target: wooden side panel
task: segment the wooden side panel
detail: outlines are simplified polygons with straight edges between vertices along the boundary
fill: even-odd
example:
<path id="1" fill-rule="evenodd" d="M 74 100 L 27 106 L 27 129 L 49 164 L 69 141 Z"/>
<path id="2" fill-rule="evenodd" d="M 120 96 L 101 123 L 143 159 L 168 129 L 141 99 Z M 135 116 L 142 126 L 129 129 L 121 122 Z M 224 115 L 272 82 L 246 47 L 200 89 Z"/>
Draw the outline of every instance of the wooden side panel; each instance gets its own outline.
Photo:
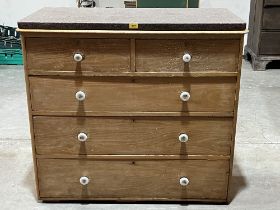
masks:
<path id="1" fill-rule="evenodd" d="M 280 2 L 278 7 L 274 7 L 264 8 L 263 11 L 263 29 L 278 30 L 280 30 Z M 278 36 L 280 35 L 278 34 L 277 34 Z"/>
<path id="2" fill-rule="evenodd" d="M 255 26 L 255 15 L 256 13 L 255 8 L 256 4 L 256 0 L 251 0 L 250 5 L 249 23 L 248 27 L 249 29 L 247 44 L 248 47 L 255 52 L 254 42 L 253 38 Z"/>
<path id="3" fill-rule="evenodd" d="M 263 32 L 261 33 L 260 46 L 260 54 L 263 55 L 280 55 L 280 32 Z"/>
<path id="4" fill-rule="evenodd" d="M 136 71 L 139 72 L 206 72 L 237 72 L 236 66 L 238 61 L 239 40 L 210 40 L 204 39 L 202 40 L 136 40 Z M 186 51 L 193 57 L 189 63 L 184 63 L 182 58 Z"/>
<path id="5" fill-rule="evenodd" d="M 134 118 L 122 117 L 80 117 L 76 118 L 72 117 L 50 117 L 36 116 L 33 118 L 34 122 L 36 149 L 36 153 L 43 155 L 102 155 L 193 155 L 229 155 L 232 136 L 232 118 L 217 118 L 199 117 L 195 118 L 175 117 L 138 117 Z M 77 135 L 81 132 L 87 133 L 88 139 L 84 142 L 78 142 Z M 181 133 L 186 133 L 190 139 L 185 143 L 181 143 L 178 138 Z"/>
<path id="6" fill-rule="evenodd" d="M 33 119 L 32 115 L 31 100 L 31 94 L 29 81 L 27 69 L 26 47 L 26 39 L 22 34 L 21 37 L 21 42 L 23 55 L 24 67 L 24 72 L 26 88 L 26 96 L 28 108 L 29 125 L 31 141 L 32 149 L 32 155 L 34 171 L 36 195 L 37 200 L 39 197 L 39 189 L 37 168 L 36 151 L 35 147 L 36 147 L 35 139 L 34 134 Z"/>
<path id="7" fill-rule="evenodd" d="M 239 56 L 239 60 L 237 68 L 239 73 L 237 77 L 236 88 L 236 96 L 234 112 L 233 129 L 233 133 L 231 149 L 230 156 L 230 165 L 228 188 L 227 200 L 228 204 L 230 202 L 232 198 L 233 197 L 229 196 L 234 194 L 230 194 L 231 186 L 232 175 L 233 167 L 234 154 L 235 144 L 236 130 L 236 126 L 238 114 L 239 93 L 240 89 L 241 70 L 243 58 L 242 55 L 244 43 L 244 36 L 241 36 L 240 39 Z"/>
<path id="8" fill-rule="evenodd" d="M 130 71 L 130 39 L 92 39 L 58 38 L 26 38 L 27 58 L 27 64 L 28 72 L 31 73 L 36 70 L 71 72 L 75 71 L 78 75 L 85 71 L 106 72 L 126 72 Z M 84 60 L 81 62 L 74 61 L 73 56 L 77 52 L 84 55 Z"/>
<path id="9" fill-rule="evenodd" d="M 63 79 L 58 78 L 30 77 L 32 104 L 33 111 L 48 111 L 75 112 L 78 114 L 82 114 L 86 112 L 170 112 L 212 112 L 233 112 L 234 106 L 236 82 L 236 78 L 175 78 L 171 80 L 167 78 L 158 78 L 134 79 L 120 78 L 118 79 L 106 78 Z M 181 91 L 188 91 L 192 97 L 187 102 L 183 102 L 180 98 Z M 83 91 L 86 95 L 86 99 L 81 102 L 76 99 L 75 95 L 77 91 Z"/>
<path id="10" fill-rule="evenodd" d="M 263 6 L 263 0 L 251 0 L 250 13 L 249 28 L 248 41 L 248 45 L 251 50 L 258 56 L 259 54 L 259 49 L 260 35 L 262 27 Z"/>
<path id="11" fill-rule="evenodd" d="M 125 161 L 115 160 L 108 161 L 65 159 L 38 159 L 38 168 L 40 192 L 40 197 L 55 198 L 59 197 L 64 198 L 114 198 L 112 199 L 125 198 L 152 198 L 181 199 L 185 198 L 214 199 L 226 199 L 229 166 L 228 161 L 224 160 L 209 161 L 205 160 L 163 160 L 159 162 L 150 160 Z M 182 187 L 179 183 L 179 178 L 186 176 L 190 181 L 188 186 Z M 88 185 L 83 186 L 78 182 L 81 176 L 87 176 L 90 180 Z"/>

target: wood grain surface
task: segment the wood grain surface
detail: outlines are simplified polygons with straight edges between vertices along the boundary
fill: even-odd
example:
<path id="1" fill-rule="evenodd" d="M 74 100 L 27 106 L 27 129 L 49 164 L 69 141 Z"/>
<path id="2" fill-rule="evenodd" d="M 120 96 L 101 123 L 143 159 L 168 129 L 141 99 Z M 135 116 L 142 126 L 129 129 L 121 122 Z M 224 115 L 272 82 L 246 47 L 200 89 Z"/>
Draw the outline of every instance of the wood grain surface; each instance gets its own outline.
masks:
<path id="1" fill-rule="evenodd" d="M 263 11 L 263 29 L 278 30 L 280 30 L 280 20 L 279 22 L 280 16 L 280 3 L 278 0 L 278 5 L 273 7 L 264 8 Z M 275 35 L 275 37 L 278 36 L 279 38 L 279 34 L 277 35 Z"/>
<path id="2" fill-rule="evenodd" d="M 150 161 L 141 160 L 121 161 L 117 160 L 107 161 L 88 160 L 46 159 L 38 159 L 38 169 L 40 192 L 40 198 L 64 197 L 75 198 L 126 198 L 136 197 L 144 199 L 147 198 L 161 198 L 178 199 L 182 198 L 211 199 L 226 199 L 227 186 L 229 166 L 228 161 L 222 160 L 217 161 L 197 160 L 174 160 Z M 185 176 L 190 180 L 189 186 L 180 186 L 179 179 Z M 87 176 L 90 180 L 88 185 L 82 186 L 78 180 L 83 176 Z"/>
<path id="3" fill-rule="evenodd" d="M 38 198 L 42 200 L 130 200 L 200 201 L 223 202 L 230 200 L 228 196 L 229 184 L 232 168 L 240 75 L 243 31 L 139 31 L 55 30 L 20 29 L 25 37 L 23 42 L 26 80 L 28 95 L 33 154 L 36 177 Z M 192 98 L 187 102 L 182 102 L 179 97 L 182 91 L 189 91 Z M 86 101 L 78 102 L 75 97 L 75 93 L 80 90 L 86 93 Z M 75 62 L 72 57 L 76 51 L 86 56 L 82 62 Z M 87 142 L 82 143 L 77 140 L 77 134 L 84 131 L 88 136 Z M 191 183 L 186 187 L 179 186 L 179 179 L 186 175 Z M 178 136 L 182 133 L 187 133 L 190 140 L 186 143 L 179 142 Z M 91 181 L 86 187 L 79 183 L 80 176 L 87 176 Z M 192 55 L 191 63 L 183 63 L 182 57 L 186 51 Z"/>
<path id="4" fill-rule="evenodd" d="M 136 40 L 136 71 L 139 72 L 206 72 L 212 71 L 229 72 L 237 72 L 237 68 L 239 49 L 239 40 L 208 40 L 203 40 Z M 182 58 L 186 51 L 193 57 L 189 63 L 184 63 Z"/>
<path id="5" fill-rule="evenodd" d="M 28 72 L 32 72 L 33 70 L 56 71 L 74 71 L 78 73 L 84 71 L 107 72 L 127 72 L 130 68 L 130 39 L 82 39 L 60 38 L 26 38 L 27 58 L 27 64 Z M 84 55 L 84 60 L 80 62 L 74 61 L 73 56 L 77 52 Z"/>
<path id="6" fill-rule="evenodd" d="M 280 31 L 276 32 L 261 32 L 260 36 L 259 51 L 261 55 L 274 55 L 279 56 L 280 54 Z M 279 10 L 280 12 L 280 8 L 279 6 Z M 279 28 L 280 30 L 280 26 L 279 24 Z"/>
<path id="7" fill-rule="evenodd" d="M 164 78 L 145 78 L 141 79 L 113 78 L 78 78 L 42 77 L 29 77 L 31 89 L 32 107 L 33 111 L 73 111 L 78 114 L 82 114 L 89 111 L 132 112 L 192 112 L 190 111 L 205 112 L 211 111 L 220 112 L 233 111 L 235 98 L 236 78 L 176 78 L 172 79 Z M 180 97 L 181 91 L 186 91 L 190 92 L 191 97 L 189 101 L 185 102 L 181 101 Z M 76 99 L 75 95 L 77 91 L 83 91 L 86 95 L 86 99 L 81 102 Z"/>
<path id="8" fill-rule="evenodd" d="M 190 118 L 178 117 L 81 117 L 52 117 L 36 116 L 33 117 L 36 147 L 36 153 L 44 155 L 62 155 L 66 154 L 79 155 L 83 154 L 90 155 L 148 155 L 152 154 L 157 155 L 165 155 L 169 154 L 174 155 L 230 155 L 230 148 L 232 137 L 232 118 L 222 118 L 194 117 Z M 84 142 L 78 141 L 77 137 L 80 132 L 87 133 L 88 139 Z M 185 143 L 181 143 L 178 138 L 181 133 L 186 133 L 190 139 Z"/>

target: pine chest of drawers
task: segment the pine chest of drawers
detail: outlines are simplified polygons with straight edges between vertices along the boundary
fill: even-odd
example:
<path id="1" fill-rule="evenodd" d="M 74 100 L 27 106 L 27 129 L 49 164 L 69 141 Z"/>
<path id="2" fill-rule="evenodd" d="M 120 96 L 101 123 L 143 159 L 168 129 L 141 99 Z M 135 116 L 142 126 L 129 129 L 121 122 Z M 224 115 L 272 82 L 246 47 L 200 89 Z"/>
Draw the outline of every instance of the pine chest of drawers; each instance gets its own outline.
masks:
<path id="1" fill-rule="evenodd" d="M 232 168 L 240 76 L 241 58 L 245 25 L 241 20 L 226 10 L 218 9 L 88 9 L 63 8 L 45 8 L 18 22 L 23 45 L 33 153 L 38 200 L 121 200 L 144 201 L 153 200 L 225 202 L 229 200 L 228 192 Z"/>

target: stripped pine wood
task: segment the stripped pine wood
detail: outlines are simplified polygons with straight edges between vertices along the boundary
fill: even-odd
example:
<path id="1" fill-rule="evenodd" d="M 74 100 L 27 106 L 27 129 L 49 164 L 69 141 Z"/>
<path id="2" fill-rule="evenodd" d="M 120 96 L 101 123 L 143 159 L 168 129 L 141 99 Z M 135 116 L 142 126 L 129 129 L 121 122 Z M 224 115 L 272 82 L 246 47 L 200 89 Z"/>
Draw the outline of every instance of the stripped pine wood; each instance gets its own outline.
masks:
<path id="1" fill-rule="evenodd" d="M 163 160 L 159 162 L 150 160 L 144 161 L 137 160 L 125 161 L 113 161 L 75 160 L 61 159 L 57 160 L 49 159 L 38 159 L 38 171 L 40 179 L 39 183 L 40 187 L 40 197 L 44 198 L 59 197 L 90 198 L 112 198 L 116 199 L 121 198 L 142 198 L 151 197 L 155 199 L 179 199 L 190 198 L 226 200 L 226 187 L 228 179 L 228 161 L 222 160 L 217 161 L 197 160 L 173 160 L 171 161 Z M 179 183 L 180 177 L 188 177 L 190 182 L 188 186 L 182 187 Z M 90 180 L 88 186 L 81 186 L 79 180 L 81 176 L 86 176 Z"/>

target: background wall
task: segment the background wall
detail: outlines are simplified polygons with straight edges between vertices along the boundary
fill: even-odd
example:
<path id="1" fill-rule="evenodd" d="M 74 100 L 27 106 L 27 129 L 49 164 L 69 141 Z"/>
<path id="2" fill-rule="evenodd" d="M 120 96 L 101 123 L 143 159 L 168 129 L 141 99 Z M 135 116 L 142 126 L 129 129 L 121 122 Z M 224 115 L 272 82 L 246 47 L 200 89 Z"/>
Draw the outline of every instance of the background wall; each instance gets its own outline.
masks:
<path id="1" fill-rule="evenodd" d="M 21 19 L 23 17 L 28 15 L 36 10 L 46 6 L 60 6 L 71 7 L 76 6 L 76 0 L 0 0 L 0 24 L 3 24 L 16 27 L 17 20 Z M 248 21 L 249 17 L 250 0 L 200 0 L 200 7 L 207 8 L 227 8 L 240 17 L 245 21 Z M 96 0 L 97 4 L 101 7 L 124 7 L 124 0 Z"/>

